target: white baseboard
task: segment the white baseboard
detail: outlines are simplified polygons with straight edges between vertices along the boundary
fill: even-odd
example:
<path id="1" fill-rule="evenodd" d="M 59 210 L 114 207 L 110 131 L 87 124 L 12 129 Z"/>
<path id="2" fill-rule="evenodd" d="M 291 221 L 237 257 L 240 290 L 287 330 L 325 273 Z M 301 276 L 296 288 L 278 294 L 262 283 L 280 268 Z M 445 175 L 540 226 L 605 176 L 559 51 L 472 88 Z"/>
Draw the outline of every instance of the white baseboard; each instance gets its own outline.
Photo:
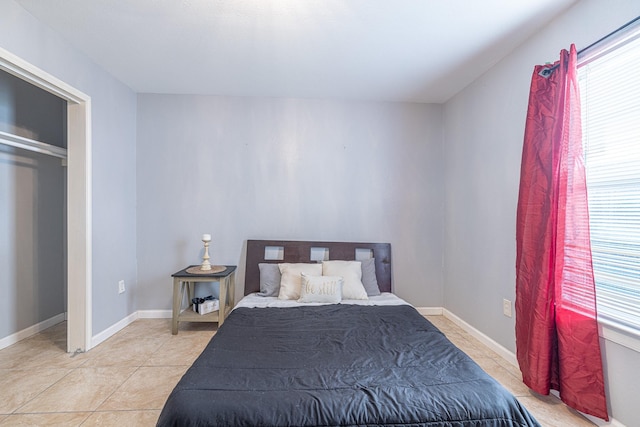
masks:
<path id="1" fill-rule="evenodd" d="M 139 310 L 138 313 L 138 318 L 152 319 L 157 318 L 172 318 L 172 310 Z"/>
<path id="2" fill-rule="evenodd" d="M 26 328 L 22 330 L 1 339 L 0 340 L 0 349 L 5 348 L 20 341 L 38 333 L 53 326 L 66 320 L 66 313 L 62 313 L 48 319 Z"/>
<path id="3" fill-rule="evenodd" d="M 167 318 L 172 318 L 172 310 L 140 310 L 133 313 L 106 329 L 92 337 L 91 344 L 91 348 L 93 348 L 106 340 L 133 322 L 138 319 Z"/>
<path id="4" fill-rule="evenodd" d="M 443 308 L 441 307 L 415 307 L 418 312 L 422 315 L 424 316 L 431 315 L 433 316 L 438 315 L 443 315 Z"/>
<path id="5" fill-rule="evenodd" d="M 608 422 L 596 417 L 578 411 L 586 418 L 596 425 L 600 427 L 626 427 L 626 425 L 611 417 Z M 551 390 L 550 393 L 552 395 L 559 399 L 560 399 L 559 391 L 555 390 Z"/>
<path id="6" fill-rule="evenodd" d="M 627 426 L 613 418 L 610 418 L 609 422 L 607 422 L 601 419 L 592 416 L 587 414 L 582 413 L 583 417 L 584 416 L 591 421 L 591 422 L 600 427 L 627 427 Z"/>
<path id="7" fill-rule="evenodd" d="M 112 336 L 130 324 L 138 318 L 138 312 L 134 312 L 103 331 L 95 335 L 91 339 L 91 348 L 93 348 L 105 341 Z"/>
<path id="8" fill-rule="evenodd" d="M 443 309 L 443 315 L 463 329 L 499 355 L 514 366 L 518 367 L 517 359 L 515 354 L 498 343 L 454 314 L 446 309 Z"/>
<path id="9" fill-rule="evenodd" d="M 485 345 L 515 366 L 518 367 L 517 359 L 514 353 L 513 353 L 457 316 L 448 310 L 441 307 L 415 307 L 418 312 L 422 315 L 441 315 L 450 320 L 480 341 Z"/>

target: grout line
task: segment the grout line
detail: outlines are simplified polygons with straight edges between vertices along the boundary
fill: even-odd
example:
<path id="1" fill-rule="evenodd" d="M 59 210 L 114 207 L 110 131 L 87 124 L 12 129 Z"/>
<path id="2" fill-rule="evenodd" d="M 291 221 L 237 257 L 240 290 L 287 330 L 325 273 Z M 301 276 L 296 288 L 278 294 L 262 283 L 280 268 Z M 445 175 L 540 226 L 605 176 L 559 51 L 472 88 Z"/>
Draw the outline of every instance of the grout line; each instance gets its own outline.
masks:
<path id="1" fill-rule="evenodd" d="M 125 378 L 122 383 L 115 388 L 107 397 L 100 402 L 92 412 L 95 412 L 110 398 L 119 390 L 120 390 L 125 383 L 140 369 L 140 366 L 136 366 L 134 370 L 132 371 L 130 375 Z"/>
<path id="2" fill-rule="evenodd" d="M 16 414 L 14 415 L 23 414 L 23 413 L 16 412 L 41 395 L 68 376 L 77 368 L 61 368 L 64 369 L 68 369 L 68 372 L 48 386 L 43 389 L 40 393 L 38 393 L 30 399 L 29 399 L 12 411 L 11 415 Z"/>

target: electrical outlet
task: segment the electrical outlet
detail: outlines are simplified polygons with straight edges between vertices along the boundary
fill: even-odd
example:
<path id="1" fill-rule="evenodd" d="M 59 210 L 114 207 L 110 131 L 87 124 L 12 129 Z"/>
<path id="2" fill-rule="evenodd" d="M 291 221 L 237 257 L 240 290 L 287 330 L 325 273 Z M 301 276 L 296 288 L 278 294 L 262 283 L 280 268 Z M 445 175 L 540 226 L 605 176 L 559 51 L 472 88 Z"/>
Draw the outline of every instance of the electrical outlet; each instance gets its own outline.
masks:
<path id="1" fill-rule="evenodd" d="M 512 317 L 512 308 L 511 301 L 506 299 L 503 299 L 503 314 L 508 317 Z"/>
<path id="2" fill-rule="evenodd" d="M 118 283 L 118 293 L 120 294 L 125 292 L 125 282 L 124 280 L 120 280 Z"/>

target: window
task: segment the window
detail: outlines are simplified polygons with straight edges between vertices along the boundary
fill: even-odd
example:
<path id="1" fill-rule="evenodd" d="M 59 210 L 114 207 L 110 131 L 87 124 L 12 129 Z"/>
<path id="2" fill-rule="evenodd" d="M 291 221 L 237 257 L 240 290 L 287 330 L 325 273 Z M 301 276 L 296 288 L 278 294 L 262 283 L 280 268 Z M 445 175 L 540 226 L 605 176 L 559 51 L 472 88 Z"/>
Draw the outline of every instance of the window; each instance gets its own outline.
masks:
<path id="1" fill-rule="evenodd" d="M 640 335 L 640 73 L 640 33 L 637 29 L 634 34 L 627 33 L 625 40 L 587 60 L 579 60 L 579 79 L 582 107 L 583 142 L 589 203 L 592 252 L 598 313 L 601 320 Z"/>

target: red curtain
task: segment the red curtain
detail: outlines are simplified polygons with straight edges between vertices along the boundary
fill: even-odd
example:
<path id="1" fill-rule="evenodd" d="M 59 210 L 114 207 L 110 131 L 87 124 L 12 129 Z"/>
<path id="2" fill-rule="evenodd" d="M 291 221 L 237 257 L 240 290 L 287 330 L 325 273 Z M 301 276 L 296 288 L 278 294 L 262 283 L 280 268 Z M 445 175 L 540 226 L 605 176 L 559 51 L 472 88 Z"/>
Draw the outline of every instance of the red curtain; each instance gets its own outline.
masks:
<path id="1" fill-rule="evenodd" d="M 563 401 L 575 409 L 608 420 L 595 302 L 595 287 L 592 267 L 587 196 L 583 159 L 579 93 L 576 68 L 577 54 L 573 44 L 570 52 L 563 50 L 559 61 L 552 65 L 536 66 L 533 73 L 524 139 L 517 217 L 516 302 L 516 333 L 517 357 L 525 384 L 538 393 L 547 395 L 551 389 L 558 390 Z"/>

